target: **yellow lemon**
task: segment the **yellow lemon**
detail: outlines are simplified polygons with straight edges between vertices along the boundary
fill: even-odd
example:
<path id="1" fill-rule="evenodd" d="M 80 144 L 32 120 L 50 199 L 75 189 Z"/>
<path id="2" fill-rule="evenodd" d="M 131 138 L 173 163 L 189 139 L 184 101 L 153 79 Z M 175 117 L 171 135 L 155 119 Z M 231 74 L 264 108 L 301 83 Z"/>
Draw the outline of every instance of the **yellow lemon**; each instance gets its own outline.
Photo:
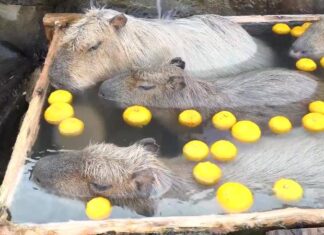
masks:
<path id="1" fill-rule="evenodd" d="M 291 179 L 287 179 L 283 178 L 275 182 L 273 189 L 274 192 L 276 197 L 280 200 L 284 202 L 297 202 L 301 200 L 303 196 L 303 189 L 301 185 L 297 182 Z"/>
<path id="2" fill-rule="evenodd" d="M 142 127 L 149 124 L 152 118 L 152 115 L 150 111 L 146 107 L 135 105 L 136 106 L 131 106 L 126 109 L 123 113 L 123 118 L 125 122 L 131 126 L 136 127 Z"/>
<path id="3" fill-rule="evenodd" d="M 222 111 L 215 114 L 212 119 L 212 124 L 213 122 L 214 127 L 220 130 L 229 130 L 236 122 L 237 121 L 236 118 L 231 112 L 227 111 Z"/>
<path id="4" fill-rule="evenodd" d="M 203 160 L 207 157 L 209 153 L 209 149 L 208 145 L 201 141 L 197 140 L 192 140 L 184 145 L 183 150 L 183 154 L 186 159 L 192 161 L 199 161 Z"/>
<path id="5" fill-rule="evenodd" d="M 316 70 L 317 69 L 317 65 L 312 59 L 306 58 L 303 58 L 299 59 L 296 63 L 297 70 L 298 69 L 302 71 L 311 72 Z"/>
<path id="6" fill-rule="evenodd" d="M 88 217 L 89 218 L 93 220 L 102 220 L 107 218 L 110 216 L 112 209 L 112 207 L 110 202 L 108 199 L 101 197 L 96 197 L 87 202 L 86 207 L 86 214 Z"/>
<path id="7" fill-rule="evenodd" d="M 320 60 L 320 64 L 324 69 L 324 58 L 323 56 Z"/>
<path id="8" fill-rule="evenodd" d="M 74 110 L 72 106 L 70 104 L 66 103 L 57 102 L 52 104 L 45 110 L 44 117 L 47 122 L 51 124 L 57 125 L 58 124 L 65 119 L 69 118 L 74 116 Z"/>
<path id="9" fill-rule="evenodd" d="M 306 29 L 304 27 L 300 26 L 296 26 L 292 28 L 290 32 L 292 36 L 296 37 L 300 37 L 305 31 Z"/>
<path id="10" fill-rule="evenodd" d="M 300 26 L 302 27 L 306 30 L 313 24 L 310 22 L 306 22 L 302 24 L 304 25 Z"/>
<path id="11" fill-rule="evenodd" d="M 216 198 L 218 202 L 225 212 L 230 213 L 239 213 L 247 211 L 252 207 L 253 203 L 254 200 L 253 195 L 249 188 L 248 189 L 245 185 L 235 182 L 229 182 L 225 183 L 219 187 L 216 193 Z"/>
<path id="12" fill-rule="evenodd" d="M 195 110 L 186 110 L 182 112 L 179 115 L 178 119 L 180 124 L 184 126 L 191 127 L 196 127 L 200 125 L 202 121 L 202 117 L 200 113 Z"/>
<path id="13" fill-rule="evenodd" d="M 261 135 L 261 131 L 258 125 L 251 121 L 245 120 L 237 122 L 232 128 L 232 130 L 231 132 L 233 137 L 238 140 L 242 142 L 248 143 L 252 143 L 257 141 L 260 139 Z"/>
<path id="14" fill-rule="evenodd" d="M 197 164 L 193 169 L 193 175 L 196 181 L 200 183 L 201 184 L 209 186 L 212 185 L 216 184 L 218 182 L 222 175 L 222 172 L 220 168 L 215 164 L 208 161 L 204 162 L 202 162 Z"/>
<path id="15" fill-rule="evenodd" d="M 309 111 L 313 113 L 320 113 L 324 114 L 324 101 L 315 101 L 309 104 Z"/>
<path id="16" fill-rule="evenodd" d="M 275 133 L 278 134 L 282 134 L 287 133 L 292 129 L 292 125 L 289 119 L 283 116 L 276 116 L 272 118 L 271 118 L 268 124 L 270 129 Z"/>
<path id="17" fill-rule="evenodd" d="M 214 159 L 220 161 L 225 162 L 229 161 L 234 160 L 237 154 L 237 149 L 235 145 L 229 141 L 225 140 L 218 140 L 220 141 L 216 141 L 211 147 L 211 154 L 212 154 Z"/>
<path id="18" fill-rule="evenodd" d="M 51 104 L 58 102 L 68 103 L 72 103 L 72 95 L 69 91 L 63 90 L 57 90 L 53 92 L 52 92 L 49 97 L 48 99 L 48 103 Z"/>
<path id="19" fill-rule="evenodd" d="M 76 118 L 67 118 L 60 123 L 58 127 L 59 129 L 60 134 L 66 136 L 78 136 L 82 134 L 84 129 L 84 123 L 80 120 Z"/>
<path id="20" fill-rule="evenodd" d="M 310 131 L 315 132 L 324 131 L 324 114 L 318 113 L 308 113 L 310 114 L 306 114 L 302 119 L 302 123 L 304 128 Z"/>
<path id="21" fill-rule="evenodd" d="M 284 35 L 289 34 L 291 29 L 290 29 L 289 25 L 288 25 L 284 23 L 279 23 L 275 24 L 272 28 L 272 31 L 276 34 L 280 35 Z"/>

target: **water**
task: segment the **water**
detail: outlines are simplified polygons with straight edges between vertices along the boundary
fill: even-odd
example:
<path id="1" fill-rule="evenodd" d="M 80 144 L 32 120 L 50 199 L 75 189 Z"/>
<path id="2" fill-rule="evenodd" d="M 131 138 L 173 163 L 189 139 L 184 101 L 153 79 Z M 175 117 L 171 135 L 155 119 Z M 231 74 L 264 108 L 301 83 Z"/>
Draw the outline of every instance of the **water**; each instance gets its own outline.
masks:
<path id="1" fill-rule="evenodd" d="M 33 148 L 33 152 L 26 163 L 22 179 L 17 188 L 10 211 L 12 215 L 12 221 L 16 223 L 25 223 L 30 222 L 37 223 L 60 222 L 72 220 L 88 220 L 84 212 L 85 206 L 84 202 L 57 196 L 46 192 L 33 183 L 30 179 L 30 174 L 36 161 L 44 156 L 55 153 L 63 149 L 82 149 L 90 143 L 107 142 L 122 146 L 127 146 L 143 137 L 154 137 L 161 146 L 163 155 L 174 161 L 174 166 L 188 164 L 189 171 L 192 166 L 183 159 L 180 152 L 182 146 L 178 140 L 165 129 L 154 121 L 147 127 L 140 129 L 130 127 L 125 124 L 121 117 L 121 111 L 107 104 L 96 95 L 97 87 L 83 94 L 75 95 L 74 105 L 76 116 L 85 122 L 85 131 L 82 136 L 74 138 L 68 138 L 60 136 L 56 128 L 42 121 L 38 139 Z M 199 215 L 222 214 L 223 212 L 215 200 L 216 187 L 207 187 L 184 199 L 179 195 L 167 198 L 162 198 L 157 201 L 156 216 L 190 216 Z M 264 211 L 288 206 L 281 203 L 272 195 L 255 193 L 255 202 L 250 211 Z M 291 41 L 270 35 L 262 35 L 268 39 L 276 51 L 282 53 L 282 62 L 286 67 L 293 68 L 294 61 L 285 56 Z M 228 132 L 218 132 L 214 129 L 206 127 L 200 138 L 210 144 L 217 140 L 225 137 L 229 139 Z M 114 206 L 113 211 L 110 218 L 139 218 L 144 217 L 128 208 Z M 305 189 L 305 198 L 296 205 L 300 207 L 318 207 L 315 201 L 311 201 L 314 192 Z M 249 145 L 236 143 L 241 152 L 249 151 Z M 263 152 L 262 139 L 256 146 Z M 298 134 L 298 129 L 291 134 Z"/>

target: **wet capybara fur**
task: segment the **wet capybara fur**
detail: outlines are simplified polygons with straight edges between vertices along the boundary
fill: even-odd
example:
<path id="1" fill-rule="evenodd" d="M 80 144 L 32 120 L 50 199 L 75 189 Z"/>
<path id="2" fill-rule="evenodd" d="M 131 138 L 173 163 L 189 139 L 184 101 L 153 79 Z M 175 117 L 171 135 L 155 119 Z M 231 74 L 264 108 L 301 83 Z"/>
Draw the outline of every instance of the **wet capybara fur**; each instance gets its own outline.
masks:
<path id="1" fill-rule="evenodd" d="M 261 41 L 252 37 L 238 24 L 230 21 L 223 17 L 216 15 L 200 15 L 187 18 L 172 20 L 160 20 L 142 19 L 123 14 L 113 10 L 103 9 L 92 9 L 87 12 L 84 17 L 66 29 L 59 48 L 49 72 L 51 82 L 55 87 L 73 90 L 82 90 L 104 80 L 112 77 L 130 68 L 137 67 L 144 68 L 159 65 L 168 61 L 175 56 L 181 56 L 188 65 L 188 73 L 196 78 L 207 79 L 236 74 L 255 69 L 274 66 L 275 58 L 271 49 Z"/>
<path id="2" fill-rule="evenodd" d="M 178 116 L 180 112 L 186 109 L 194 109 L 200 112 L 204 121 L 208 120 L 212 115 L 220 111 L 226 110 L 234 113 L 238 120 L 251 120 L 260 125 L 263 130 L 268 130 L 267 123 L 274 116 L 283 115 L 289 118 L 294 125 L 300 125 L 302 116 L 308 112 L 308 104 L 312 101 L 324 98 L 323 82 L 315 77 L 307 73 L 279 68 L 273 69 L 264 69 L 240 74 L 235 76 L 224 78 L 220 78 L 213 81 L 205 81 L 197 79 L 193 79 L 184 69 L 185 63 L 181 58 L 175 58 L 168 64 L 154 68 L 131 71 L 115 77 L 104 82 L 101 86 L 99 92 L 100 96 L 121 108 L 125 108 L 132 105 L 142 105 L 147 107 L 152 111 L 153 117 L 172 131 L 178 133 L 188 130 L 188 128 L 183 128 L 178 123 Z"/>
<path id="3" fill-rule="evenodd" d="M 114 205 L 127 207 L 142 215 L 151 216 L 156 212 L 158 202 L 160 198 L 176 198 L 180 200 L 187 200 L 195 193 L 205 190 L 192 179 L 192 168 L 194 164 L 180 156 L 175 158 L 161 158 L 156 144 L 153 139 L 145 139 L 126 147 L 121 147 L 111 144 L 101 144 L 91 145 L 80 151 L 63 152 L 56 156 L 48 156 L 40 159 L 36 164 L 33 171 L 32 178 L 40 187 L 52 193 L 66 197 L 86 200 L 91 197 L 102 196 L 109 198 Z M 290 178 L 299 182 L 305 191 L 304 200 L 314 204 L 318 207 L 323 206 L 323 193 L 324 177 L 323 173 L 324 159 L 324 134 L 310 134 L 301 128 L 293 130 L 291 134 L 280 136 L 265 136 L 258 142 L 245 148 L 239 148 L 237 159 L 230 163 L 217 163 L 222 169 L 222 177 L 219 183 L 215 185 L 215 189 L 222 183 L 230 181 L 240 182 L 248 186 L 255 193 L 272 194 L 272 187 L 275 181 L 281 178 Z"/>
<path id="4" fill-rule="evenodd" d="M 290 56 L 297 59 L 304 57 L 309 58 L 311 58 L 315 60 L 319 59 L 324 56 L 324 18 L 322 17 L 319 21 L 312 24 L 306 31 L 303 35 L 296 39 L 296 40 L 293 44 L 290 50 Z"/>

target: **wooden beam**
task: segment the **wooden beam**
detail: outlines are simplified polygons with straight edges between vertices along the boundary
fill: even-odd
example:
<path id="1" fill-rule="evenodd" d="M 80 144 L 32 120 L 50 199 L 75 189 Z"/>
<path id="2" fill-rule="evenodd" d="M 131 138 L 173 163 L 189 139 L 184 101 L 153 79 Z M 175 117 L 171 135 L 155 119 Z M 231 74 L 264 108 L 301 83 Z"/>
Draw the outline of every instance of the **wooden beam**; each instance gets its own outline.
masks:
<path id="1" fill-rule="evenodd" d="M 316 14 L 309 14 L 307 15 L 259 15 L 237 16 L 224 16 L 227 18 L 235 22 L 239 23 L 243 25 L 248 24 L 263 23 L 268 24 L 272 24 L 281 22 L 292 23 L 310 21 L 308 22 L 318 21 L 324 15 Z M 56 21 L 62 24 L 68 24 L 76 21 L 81 18 L 83 14 L 71 13 L 49 13 L 44 16 L 43 21 L 45 27 L 54 27 Z"/>
<path id="2" fill-rule="evenodd" d="M 307 209 L 289 208 L 287 209 L 276 210 L 265 212 L 259 212 L 242 214 L 222 215 L 196 216 L 168 217 L 158 217 L 138 219 L 116 219 L 101 221 L 76 221 L 61 223 L 37 224 L 24 224 L 20 225 L 8 224 L 2 228 L 3 231 L 7 230 L 16 232 L 12 234 L 24 234 L 28 231 L 33 232 L 32 234 L 79 235 L 109 233 L 136 233 L 140 234 L 155 233 L 165 233 L 170 232 L 174 233 L 193 232 L 206 232 L 220 234 L 236 231 L 250 229 L 276 229 L 289 228 L 299 226 L 307 227 L 324 224 L 324 209 Z"/>

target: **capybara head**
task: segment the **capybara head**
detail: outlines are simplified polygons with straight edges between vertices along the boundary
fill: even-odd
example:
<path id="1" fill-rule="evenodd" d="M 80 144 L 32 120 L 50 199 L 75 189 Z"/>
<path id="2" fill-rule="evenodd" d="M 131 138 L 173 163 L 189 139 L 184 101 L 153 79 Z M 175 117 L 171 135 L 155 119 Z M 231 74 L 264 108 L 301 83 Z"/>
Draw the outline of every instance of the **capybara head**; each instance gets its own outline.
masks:
<path id="1" fill-rule="evenodd" d="M 314 59 L 318 59 L 324 56 L 324 42 L 323 44 L 324 36 L 324 18 L 322 18 L 317 22 L 313 23 L 307 31 L 300 37 L 294 42 L 290 50 L 290 56 L 298 59 L 304 57 L 308 57 Z"/>
<path id="2" fill-rule="evenodd" d="M 106 81 L 101 84 L 99 91 L 99 95 L 104 99 L 114 103 L 121 108 L 136 104 L 159 108 L 177 108 L 192 107 L 195 103 L 195 99 L 199 100 L 202 95 L 200 92 L 207 92 L 196 85 L 200 81 L 189 78 L 185 71 L 184 72 L 185 62 L 180 58 L 175 58 L 170 61 L 170 63 L 156 68 L 135 70 L 128 73 L 122 74 Z"/>
<path id="3" fill-rule="evenodd" d="M 160 161 L 156 158 L 159 148 L 154 139 L 150 138 L 145 138 L 127 147 L 121 147 L 111 144 L 99 144 L 91 145 L 80 151 L 69 151 L 63 152 L 58 155 L 44 157 L 37 162 L 32 173 L 32 180 L 41 187 L 52 193 L 63 196 L 73 198 L 86 199 L 97 196 L 103 196 L 112 199 L 121 199 L 130 200 L 155 198 L 162 195 L 172 188 L 177 189 L 180 183 L 175 175 Z"/>
<path id="4" fill-rule="evenodd" d="M 125 56 L 122 56 L 124 52 L 120 45 L 118 34 L 122 33 L 122 28 L 127 24 L 127 19 L 125 15 L 112 12 L 119 15 L 104 14 L 105 11 L 102 11 L 98 10 L 91 10 L 81 19 L 67 28 L 64 35 L 61 40 L 59 48 L 49 72 L 52 85 L 58 88 L 63 88 L 73 90 L 80 90 L 91 86 L 116 71 L 120 71 L 124 66 Z"/>

